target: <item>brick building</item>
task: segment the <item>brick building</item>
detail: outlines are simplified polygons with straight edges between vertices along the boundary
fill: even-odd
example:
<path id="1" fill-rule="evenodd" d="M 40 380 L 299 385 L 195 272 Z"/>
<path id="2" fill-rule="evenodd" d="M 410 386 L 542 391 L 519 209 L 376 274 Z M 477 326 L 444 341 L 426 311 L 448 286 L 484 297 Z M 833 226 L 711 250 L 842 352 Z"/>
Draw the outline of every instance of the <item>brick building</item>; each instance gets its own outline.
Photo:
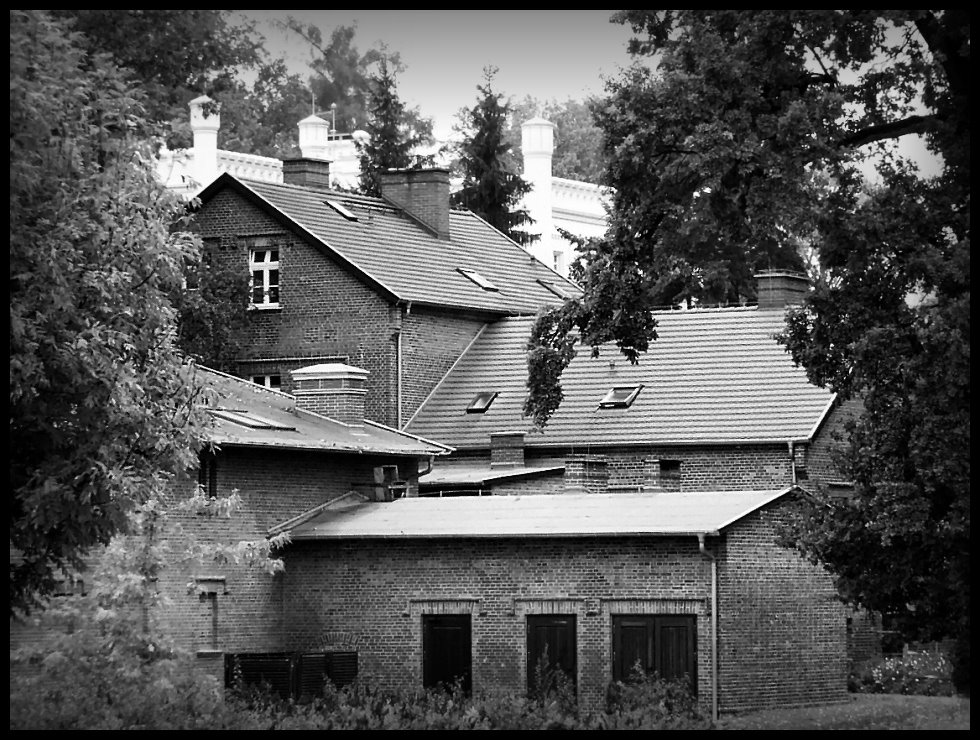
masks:
<path id="1" fill-rule="evenodd" d="M 194 220 L 214 260 L 235 265 L 252 274 L 253 290 L 246 350 L 235 374 L 289 391 L 289 371 L 311 364 L 340 361 L 367 370 L 367 417 L 399 429 L 485 325 L 507 315 L 532 315 L 543 305 L 556 303 L 579 289 L 470 212 L 450 210 L 448 172 L 440 169 L 390 172 L 383 178 L 384 199 L 328 190 L 329 162 L 301 158 L 283 162 L 284 184 L 244 181 L 225 173 L 200 193 L 201 205 Z"/>
<path id="2" fill-rule="evenodd" d="M 812 386 L 775 341 L 786 305 L 798 299 L 806 284 L 786 273 L 760 275 L 760 306 L 664 312 L 653 350 L 633 367 L 611 347 L 594 360 L 582 351 L 562 377 L 566 400 L 544 430 L 533 430 L 523 418 L 525 344 L 534 314 L 579 289 L 469 212 L 449 210 L 448 173 L 438 170 L 388 172 L 381 199 L 330 191 L 328 162 L 306 159 L 284 162 L 284 184 L 243 181 L 225 173 L 204 190 L 195 222 L 214 255 L 251 271 L 253 290 L 247 354 L 240 358 L 238 374 L 303 395 L 301 366 L 326 363 L 360 367 L 366 417 L 449 447 L 405 496 L 385 503 L 345 495 L 268 526 L 293 536 L 273 601 L 287 620 L 270 620 L 242 661 L 280 660 L 280 671 L 302 684 L 302 654 L 319 667 L 334 656 L 355 656 L 361 671 L 392 687 L 412 688 L 460 675 L 473 690 L 528 687 L 528 672 L 546 643 L 562 645 L 557 661 L 573 677 L 584 705 L 596 706 L 609 679 L 624 676 L 627 655 L 645 655 L 646 667 L 693 677 L 702 702 L 720 712 L 844 698 L 849 622 L 827 575 L 774 544 L 774 526 L 794 497 L 839 479 L 830 462 L 831 432 L 842 418 L 830 393 Z M 598 512 L 616 521 L 608 532 L 592 530 Z M 687 515 L 682 536 L 673 527 Z M 226 647 L 226 660 L 242 647 Z"/>

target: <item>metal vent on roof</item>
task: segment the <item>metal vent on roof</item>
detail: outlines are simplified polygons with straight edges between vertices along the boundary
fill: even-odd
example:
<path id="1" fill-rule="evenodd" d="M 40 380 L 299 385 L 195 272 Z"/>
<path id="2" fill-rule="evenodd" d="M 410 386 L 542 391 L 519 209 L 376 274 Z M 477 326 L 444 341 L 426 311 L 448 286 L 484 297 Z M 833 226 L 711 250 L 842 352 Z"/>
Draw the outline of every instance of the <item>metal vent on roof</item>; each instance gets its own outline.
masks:
<path id="1" fill-rule="evenodd" d="M 494 399 L 499 395 L 498 392 L 481 392 L 475 396 L 466 409 L 466 413 L 485 413 L 489 408 Z"/>
<path id="2" fill-rule="evenodd" d="M 358 221 L 358 217 L 342 204 L 338 201 L 330 199 L 323 201 L 349 221 Z"/>
<path id="3" fill-rule="evenodd" d="M 209 409 L 208 411 L 213 415 L 221 419 L 252 429 L 267 429 L 287 431 L 296 431 L 295 427 L 281 422 L 275 421 L 251 412 L 241 410 L 219 409 Z"/>
<path id="4" fill-rule="evenodd" d="M 458 271 L 477 285 L 487 291 L 499 291 L 499 289 L 491 282 L 479 273 L 473 270 L 464 268 L 457 268 Z"/>
<path id="5" fill-rule="evenodd" d="M 611 389 L 599 403 L 599 408 L 626 408 L 632 405 L 643 386 L 642 384 L 633 386 L 618 386 Z"/>

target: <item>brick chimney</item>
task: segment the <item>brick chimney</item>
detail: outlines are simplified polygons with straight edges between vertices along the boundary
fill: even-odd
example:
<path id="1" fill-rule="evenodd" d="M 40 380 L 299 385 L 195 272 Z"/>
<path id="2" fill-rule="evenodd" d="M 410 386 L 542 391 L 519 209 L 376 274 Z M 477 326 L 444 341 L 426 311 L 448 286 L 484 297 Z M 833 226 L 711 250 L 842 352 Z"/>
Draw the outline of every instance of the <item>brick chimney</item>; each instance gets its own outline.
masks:
<path id="1" fill-rule="evenodd" d="M 490 434 L 491 454 L 490 468 L 523 468 L 525 464 L 524 453 L 524 432 L 500 432 Z"/>
<path id="2" fill-rule="evenodd" d="M 349 425 L 362 425 L 364 420 L 367 370 L 340 363 L 324 363 L 291 371 L 294 388 L 293 392 L 298 408 L 314 412 Z"/>
<path id="3" fill-rule="evenodd" d="M 299 157 L 301 158 L 286 159 L 282 161 L 283 183 L 291 185 L 296 185 L 325 190 L 331 189 L 330 178 L 330 164 L 329 160 L 316 159 L 308 157 Z"/>
<path id="4" fill-rule="evenodd" d="M 387 170 L 381 174 L 381 184 L 382 196 L 391 203 L 401 208 L 433 232 L 438 238 L 448 240 L 450 236 L 450 203 L 449 170 L 441 168 Z"/>
<path id="5" fill-rule="evenodd" d="M 805 274 L 792 271 L 763 271 L 755 274 L 757 290 L 758 308 L 763 309 L 785 308 L 794 305 L 800 305 L 810 287 L 809 279 Z"/>

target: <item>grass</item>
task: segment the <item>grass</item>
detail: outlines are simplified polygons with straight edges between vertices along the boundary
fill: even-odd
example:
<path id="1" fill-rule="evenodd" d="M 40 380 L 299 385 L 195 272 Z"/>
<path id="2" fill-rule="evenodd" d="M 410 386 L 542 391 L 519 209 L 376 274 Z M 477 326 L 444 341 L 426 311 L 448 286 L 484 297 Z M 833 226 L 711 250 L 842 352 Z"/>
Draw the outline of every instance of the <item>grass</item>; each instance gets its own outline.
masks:
<path id="1" fill-rule="evenodd" d="M 874 730 L 970 730 L 970 701 L 968 697 L 926 696 L 892 694 L 852 694 L 846 703 L 820 706 L 771 710 L 721 717 L 715 726 L 717 730 Z"/>

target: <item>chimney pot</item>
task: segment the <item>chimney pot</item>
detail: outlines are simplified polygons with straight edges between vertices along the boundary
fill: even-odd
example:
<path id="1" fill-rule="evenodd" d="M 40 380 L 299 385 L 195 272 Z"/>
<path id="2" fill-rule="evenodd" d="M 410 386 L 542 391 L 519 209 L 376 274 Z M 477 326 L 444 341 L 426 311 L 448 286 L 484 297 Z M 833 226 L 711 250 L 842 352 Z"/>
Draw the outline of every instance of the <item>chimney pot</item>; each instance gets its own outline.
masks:
<path id="1" fill-rule="evenodd" d="M 382 196 L 391 203 L 401 208 L 433 232 L 438 238 L 446 240 L 450 239 L 450 227 L 449 170 L 444 168 L 428 168 L 424 169 L 390 169 L 380 174 Z"/>
<path id="2" fill-rule="evenodd" d="M 757 293 L 758 309 L 771 309 L 784 308 L 794 305 L 800 305 L 810 289 L 809 279 L 805 274 L 787 270 L 779 271 L 774 270 L 755 273 Z"/>
<path id="3" fill-rule="evenodd" d="M 294 387 L 293 393 L 298 408 L 313 412 L 350 425 L 362 425 L 364 421 L 367 370 L 340 363 L 325 363 L 294 370 L 291 374 Z"/>
<path id="4" fill-rule="evenodd" d="M 299 158 L 284 159 L 282 163 L 283 180 L 285 184 L 302 186 L 324 190 L 331 190 L 331 185 L 330 181 L 331 163 L 327 160 L 303 157 Z"/>

